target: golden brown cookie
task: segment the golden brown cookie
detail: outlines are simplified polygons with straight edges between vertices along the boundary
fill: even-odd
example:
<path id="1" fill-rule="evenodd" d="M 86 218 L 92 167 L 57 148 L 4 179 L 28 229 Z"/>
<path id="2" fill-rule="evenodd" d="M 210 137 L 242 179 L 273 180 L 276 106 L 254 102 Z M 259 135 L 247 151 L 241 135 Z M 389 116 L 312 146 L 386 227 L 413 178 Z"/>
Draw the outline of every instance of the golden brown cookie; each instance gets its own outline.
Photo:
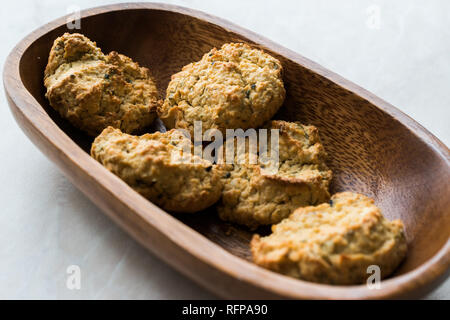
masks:
<path id="1" fill-rule="evenodd" d="M 265 128 L 279 130 L 279 164 L 278 171 L 274 173 L 266 170 L 265 165 L 260 163 L 254 164 L 245 163 L 239 164 L 236 158 L 233 165 L 225 165 L 224 169 L 228 171 L 223 179 L 224 188 L 222 194 L 222 198 L 218 206 L 219 215 L 221 219 L 245 225 L 251 228 L 277 223 L 288 216 L 298 207 L 318 204 L 329 200 L 328 187 L 332 174 L 325 164 L 326 153 L 320 141 L 317 128 L 313 126 L 302 126 L 299 122 L 270 121 Z M 249 159 L 248 151 L 244 158 Z"/>
<path id="2" fill-rule="evenodd" d="M 97 160 L 109 170 L 118 176 L 138 192 L 165 210 L 176 212 L 194 212 L 202 210 L 212 205 L 220 198 L 222 186 L 220 178 L 221 172 L 215 165 L 192 154 L 189 148 L 191 141 L 175 130 L 163 133 L 159 132 L 138 136 L 134 136 L 123 133 L 118 129 L 107 127 L 95 140 L 91 149 L 91 156 Z"/>
<path id="3" fill-rule="evenodd" d="M 112 126 L 128 133 L 138 132 L 152 123 L 156 117 L 156 109 L 159 104 L 157 89 L 148 69 L 140 66 L 129 58 L 116 52 L 112 52 L 107 55 L 103 54 L 96 44 L 83 35 L 65 33 L 64 35 L 56 39 L 51 49 L 44 77 L 44 83 L 47 89 L 46 95 L 52 107 L 75 126 L 91 135 L 95 136 L 108 126 Z"/>
<path id="4" fill-rule="evenodd" d="M 371 265 L 379 266 L 383 278 L 392 273 L 406 255 L 407 247 L 403 224 L 400 220 L 390 221 L 384 218 L 379 208 L 375 206 L 373 200 L 365 196 L 349 192 L 334 194 L 330 203 L 307 207 L 298 209 L 286 219 L 276 225 L 272 226 L 273 233 L 267 237 L 254 236 L 251 242 L 251 249 L 254 262 L 261 266 L 286 275 L 304 280 L 330 284 L 350 285 L 364 283 L 370 275 L 366 269 Z"/>
<path id="5" fill-rule="evenodd" d="M 285 91 L 282 79 L 282 66 L 278 60 L 260 50 L 254 49 L 244 43 L 231 43 L 223 45 L 219 50 L 214 48 L 199 61 L 185 66 L 180 73 L 173 75 L 167 89 L 166 98 L 163 105 L 158 109 L 158 115 L 168 128 L 179 128 L 189 130 L 192 138 L 194 122 L 201 121 L 203 132 L 212 128 L 221 130 L 225 135 L 225 130 L 240 128 L 245 129 L 259 127 L 273 116 L 283 103 L 285 96 Z"/>

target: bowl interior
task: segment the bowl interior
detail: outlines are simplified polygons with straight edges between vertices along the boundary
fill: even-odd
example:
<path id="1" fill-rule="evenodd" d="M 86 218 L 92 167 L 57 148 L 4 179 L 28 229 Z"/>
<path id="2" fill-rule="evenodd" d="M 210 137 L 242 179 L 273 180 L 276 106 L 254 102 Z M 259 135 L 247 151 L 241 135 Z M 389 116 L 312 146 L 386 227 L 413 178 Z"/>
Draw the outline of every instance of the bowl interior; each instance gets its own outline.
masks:
<path id="1" fill-rule="evenodd" d="M 395 274 L 401 274 L 414 269 L 435 254 L 446 242 L 449 236 L 450 221 L 448 192 L 450 176 L 447 163 L 444 158 L 401 123 L 366 100 L 308 69 L 266 48 L 261 47 L 281 60 L 284 68 L 284 79 L 287 92 L 286 102 L 275 118 L 289 120 L 298 120 L 318 127 L 322 141 L 329 155 L 328 163 L 334 174 L 331 189 L 332 193 L 346 190 L 358 192 L 374 198 L 377 204 L 389 219 L 400 219 L 404 220 L 409 248 L 408 257 Z M 227 42 L 243 41 L 258 46 L 248 39 L 218 26 L 183 14 L 149 9 L 130 9 L 99 14 L 81 19 L 81 33 L 94 40 L 105 53 L 114 50 L 124 54 L 150 69 L 157 82 L 161 97 L 165 97 L 165 90 L 172 74 L 180 70 L 182 66 L 196 60 L 213 47 L 218 47 Z M 88 153 L 93 139 L 85 135 L 63 120 L 49 105 L 44 95 L 43 73 L 53 40 L 65 32 L 74 32 L 63 25 L 38 38 L 23 54 L 20 64 L 20 73 L 24 85 L 58 126 Z M 244 228 L 221 222 L 212 208 L 199 214 L 187 215 L 178 214 L 176 217 L 228 251 L 245 259 L 250 260 L 248 244 L 253 233 Z M 266 228 L 257 232 L 266 233 Z"/>

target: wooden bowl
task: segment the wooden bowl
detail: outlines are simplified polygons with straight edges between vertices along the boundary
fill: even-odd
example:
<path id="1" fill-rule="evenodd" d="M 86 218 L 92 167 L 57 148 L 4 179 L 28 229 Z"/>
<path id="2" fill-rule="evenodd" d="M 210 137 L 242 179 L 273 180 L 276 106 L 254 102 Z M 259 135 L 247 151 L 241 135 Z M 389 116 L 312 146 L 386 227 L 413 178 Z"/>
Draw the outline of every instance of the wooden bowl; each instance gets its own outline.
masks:
<path id="1" fill-rule="evenodd" d="M 373 197 L 388 219 L 401 218 L 405 223 L 409 250 L 408 257 L 393 276 L 382 281 L 381 289 L 369 290 L 365 285 L 349 286 L 331 286 L 296 280 L 261 268 L 251 263 L 248 245 L 252 232 L 220 221 L 214 209 L 202 213 L 171 215 L 146 200 L 89 156 L 88 152 L 92 139 L 72 127 L 57 115 L 44 97 L 43 72 L 53 40 L 68 30 L 65 17 L 45 25 L 22 40 L 9 55 L 4 68 L 4 83 L 9 104 L 17 122 L 32 141 L 63 170 L 69 179 L 118 224 L 143 245 L 181 272 L 222 297 L 241 298 L 351 299 L 416 297 L 432 289 L 448 276 L 450 260 L 450 150 L 419 124 L 389 104 L 365 90 L 303 57 L 260 36 L 221 19 L 197 11 L 169 5 L 141 3 L 112 5 L 83 11 L 80 32 L 97 42 L 104 52 L 114 50 L 127 55 L 152 70 L 163 98 L 170 76 L 184 65 L 197 60 L 207 51 L 224 43 L 242 41 L 263 49 L 280 59 L 285 69 L 284 77 L 287 91 L 286 101 L 276 118 L 301 121 L 318 127 L 325 147 L 329 154 L 329 165 L 335 174 L 331 192 L 351 190 Z"/>

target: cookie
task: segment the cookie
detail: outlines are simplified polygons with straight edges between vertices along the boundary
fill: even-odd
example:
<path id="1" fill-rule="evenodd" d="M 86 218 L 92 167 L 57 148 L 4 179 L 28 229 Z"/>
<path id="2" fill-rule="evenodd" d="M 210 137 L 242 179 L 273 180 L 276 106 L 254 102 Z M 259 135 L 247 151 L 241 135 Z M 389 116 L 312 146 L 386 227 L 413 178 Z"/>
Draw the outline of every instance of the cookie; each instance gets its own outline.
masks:
<path id="1" fill-rule="evenodd" d="M 148 69 L 140 66 L 129 58 L 114 51 L 105 56 L 93 41 L 82 35 L 65 33 L 64 35 L 56 39 L 51 49 L 44 77 L 44 83 L 47 90 L 46 95 L 51 106 L 64 118 L 68 120 L 76 127 L 93 136 L 98 135 L 104 128 L 111 126 L 118 128 L 127 133 L 135 133 L 141 131 L 152 123 L 156 117 L 156 107 L 162 103 L 158 98 L 157 89 Z"/>
<path id="2" fill-rule="evenodd" d="M 223 181 L 224 187 L 221 200 L 218 205 L 219 216 L 223 220 L 245 225 L 253 229 L 261 225 L 267 225 L 277 223 L 288 216 L 298 207 L 318 204 L 329 201 L 329 194 L 328 189 L 332 174 L 325 163 L 326 153 L 320 141 L 317 128 L 313 126 L 304 126 L 297 122 L 271 121 L 266 125 L 266 129 L 279 129 L 279 162 L 278 171 L 274 173 L 266 169 L 266 165 L 261 163 L 251 164 L 247 161 L 250 156 L 247 149 L 245 155 L 246 162 L 239 164 L 237 157 L 233 165 L 226 164 L 222 167 L 228 172 L 224 175 Z M 269 145 L 269 150 L 275 146 Z"/>
<path id="3" fill-rule="evenodd" d="M 167 91 L 164 103 L 158 110 L 158 115 L 168 128 L 188 129 L 193 139 L 194 122 L 201 121 L 203 133 L 209 129 L 220 129 L 224 135 L 227 129 L 243 129 L 259 127 L 265 122 L 273 117 L 284 101 L 285 91 L 282 79 L 282 67 L 279 61 L 268 54 L 242 43 L 229 43 L 223 45 L 219 51 L 215 48 L 203 56 L 201 60 L 183 67 L 182 71 L 172 76 Z"/>
<path id="4" fill-rule="evenodd" d="M 109 170 L 118 176 L 139 193 L 154 203 L 166 210 L 176 212 L 195 212 L 200 211 L 212 205 L 220 198 L 222 186 L 221 179 L 222 172 L 210 162 L 192 154 L 190 149 L 191 141 L 175 130 L 171 130 L 164 133 L 158 132 L 151 134 L 145 134 L 141 136 L 134 136 L 123 133 L 118 129 L 107 127 L 93 142 L 90 155 L 97 160 Z"/>
<path id="5" fill-rule="evenodd" d="M 349 192 L 334 194 L 329 203 L 297 209 L 293 214 L 278 224 L 272 227 L 272 234 L 266 237 L 254 236 L 251 242 L 251 250 L 254 262 L 263 267 L 293 277 L 309 281 L 341 285 L 360 284 L 366 281 L 369 276 L 366 269 L 371 265 L 376 265 L 380 267 L 381 277 L 386 277 L 394 271 L 406 255 L 407 249 L 403 223 L 399 220 L 391 221 L 384 218 L 379 208 L 374 205 L 374 201 L 366 196 Z"/>

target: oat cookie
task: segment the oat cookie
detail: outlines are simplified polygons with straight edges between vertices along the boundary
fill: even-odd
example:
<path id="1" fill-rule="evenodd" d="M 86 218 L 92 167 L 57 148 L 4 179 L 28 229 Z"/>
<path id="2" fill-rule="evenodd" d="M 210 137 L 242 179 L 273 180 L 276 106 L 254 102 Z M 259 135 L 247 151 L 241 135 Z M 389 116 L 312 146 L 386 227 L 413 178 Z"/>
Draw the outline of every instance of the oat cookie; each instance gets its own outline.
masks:
<path id="1" fill-rule="evenodd" d="M 156 109 L 159 104 L 157 89 L 148 69 L 140 66 L 129 58 L 116 52 L 112 52 L 107 55 L 103 54 L 96 44 L 83 35 L 66 33 L 55 40 L 50 52 L 47 66 L 45 70 L 44 83 L 47 89 L 46 95 L 51 105 L 62 117 L 67 119 L 75 126 L 91 135 L 95 136 L 108 126 L 112 126 L 128 133 L 138 132 L 152 123 L 156 116 Z"/>
<path id="2" fill-rule="evenodd" d="M 202 210 L 212 205 L 220 198 L 222 186 L 220 178 L 223 173 L 212 163 L 191 154 L 191 152 L 183 152 L 183 146 L 187 143 L 190 147 L 191 141 L 175 130 L 171 130 L 164 133 L 159 132 L 138 136 L 134 136 L 123 133 L 118 129 L 107 127 L 95 140 L 91 149 L 91 156 L 97 160 L 109 170 L 118 176 L 138 192 L 165 210 L 176 212 L 194 212 Z M 191 161 L 182 162 L 183 159 Z"/>
<path id="3" fill-rule="evenodd" d="M 260 50 L 254 49 L 244 43 L 229 43 L 223 45 L 219 51 L 215 48 L 203 56 L 202 60 L 187 65 L 178 73 L 173 75 L 167 89 L 166 98 L 163 105 L 158 109 L 158 115 L 168 128 L 180 128 L 189 130 L 192 138 L 194 121 L 202 121 L 202 132 L 212 128 L 221 130 L 225 135 L 225 130 L 240 128 L 245 129 L 258 127 L 271 118 L 283 103 L 285 96 L 285 91 L 282 79 L 282 66 L 278 60 Z"/>
<path id="4" fill-rule="evenodd" d="M 286 275 L 305 280 L 323 283 L 346 285 L 363 283 L 368 279 L 367 267 L 371 265 L 379 265 L 381 272 L 381 276 L 385 277 L 392 273 L 406 255 L 407 247 L 403 224 L 400 220 L 390 221 L 383 217 L 379 208 L 374 205 L 374 201 L 366 196 L 349 192 L 334 194 L 329 203 L 297 209 L 290 217 L 272 227 L 273 234 L 265 237 L 254 236 L 251 242 L 251 249 L 254 262 L 261 266 Z"/>
<path id="5" fill-rule="evenodd" d="M 264 165 L 244 163 L 239 165 L 236 158 L 234 165 L 225 165 L 224 169 L 228 171 L 224 176 L 223 181 L 224 187 L 221 200 L 218 205 L 218 211 L 221 219 L 245 225 L 251 228 L 277 223 L 290 215 L 297 207 L 319 204 L 329 200 L 328 188 L 332 173 L 326 166 L 325 161 L 326 154 L 320 141 L 317 128 L 313 126 L 304 126 L 297 122 L 271 121 L 265 126 L 270 129 L 279 129 L 279 169 L 275 174 L 265 172 Z M 247 152 L 245 156 L 247 160 L 249 156 Z"/>

